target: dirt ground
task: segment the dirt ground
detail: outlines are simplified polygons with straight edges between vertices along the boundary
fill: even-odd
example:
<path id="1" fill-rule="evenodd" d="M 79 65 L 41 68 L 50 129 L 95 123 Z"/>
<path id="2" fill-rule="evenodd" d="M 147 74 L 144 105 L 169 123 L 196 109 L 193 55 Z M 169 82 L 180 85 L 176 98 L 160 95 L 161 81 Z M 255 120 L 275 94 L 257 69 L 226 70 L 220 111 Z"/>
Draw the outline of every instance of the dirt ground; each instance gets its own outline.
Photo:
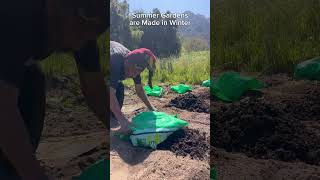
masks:
<path id="1" fill-rule="evenodd" d="M 105 128 L 91 112 L 87 108 L 84 98 L 81 94 L 77 80 L 77 78 L 71 77 L 61 77 L 48 80 L 47 89 L 46 117 L 41 142 L 37 151 L 37 156 L 41 163 L 46 170 L 48 174 L 58 180 L 68 180 L 75 176 L 79 175 L 83 169 L 91 165 L 97 161 L 106 157 L 107 157 L 107 137 Z"/>
<path id="2" fill-rule="evenodd" d="M 284 75 L 274 75 L 266 77 L 257 77 L 268 86 L 259 92 L 248 92 L 239 102 L 229 103 L 224 103 L 213 98 L 211 102 L 211 130 L 212 132 L 211 165 L 216 167 L 217 171 L 217 179 L 252 179 L 256 180 L 261 179 L 316 179 L 320 179 L 320 86 L 317 82 L 311 81 L 295 81 Z"/>
<path id="3" fill-rule="evenodd" d="M 216 167 L 218 180 L 224 179 L 231 180 L 300 179 L 316 180 L 320 178 L 320 85 L 313 81 L 294 81 L 286 75 L 273 75 L 271 76 L 257 77 L 268 86 L 260 92 L 249 92 L 239 102 L 231 103 L 224 103 L 212 98 L 211 105 L 211 141 L 212 145 L 209 158 L 208 147 L 210 136 L 210 115 L 205 108 L 210 102 L 209 92 L 207 88 L 195 87 L 191 94 L 181 95 L 171 92 L 166 86 L 164 96 L 160 98 L 150 97 L 152 104 L 160 111 L 176 115 L 190 123 L 188 128 L 173 135 L 160 150 L 155 151 L 147 149 L 134 147 L 128 142 L 123 141 L 114 136 L 110 136 L 111 179 L 128 179 L 132 180 L 153 179 L 209 179 L 209 159 L 211 160 L 211 165 Z M 37 156 L 48 173 L 57 179 L 67 180 L 79 174 L 85 168 L 97 161 L 108 156 L 107 137 L 104 127 L 88 109 L 79 89 L 77 81 L 72 77 L 61 77 L 50 80 L 48 86 L 46 119 L 42 139 L 38 149 Z M 146 109 L 143 104 L 137 97 L 132 90 L 127 89 L 123 111 L 128 118 Z"/>
<path id="4" fill-rule="evenodd" d="M 188 128 L 174 134 L 155 151 L 149 149 L 134 147 L 128 142 L 121 140 L 117 137 L 111 135 L 108 140 L 104 127 L 88 109 L 84 99 L 79 89 L 77 78 L 73 77 L 60 77 L 48 80 L 47 91 L 47 105 L 45 125 L 42 138 L 37 153 L 37 157 L 41 161 L 42 165 L 50 175 L 58 180 L 68 180 L 80 174 L 82 170 L 99 160 L 109 156 L 107 145 L 107 141 L 110 141 L 111 180 L 123 179 L 134 180 L 150 179 L 201 180 L 209 179 L 209 170 L 210 116 L 207 108 L 206 112 L 196 112 L 199 107 L 195 105 L 194 109 L 184 110 L 183 107 L 177 108 L 175 104 L 169 102 L 180 95 L 170 91 L 169 87 L 165 87 L 165 92 L 164 96 L 160 98 L 150 97 L 152 104 L 160 111 L 176 115 L 190 123 Z M 132 90 L 127 88 L 123 111 L 128 118 L 131 118 L 139 112 L 146 110 L 141 100 L 139 100 Z M 209 88 L 196 87 L 192 94 L 195 94 L 194 98 L 184 98 L 187 103 L 189 100 L 194 101 L 200 106 L 204 105 L 209 108 Z"/>
<path id="5" fill-rule="evenodd" d="M 160 146 L 158 150 L 153 150 L 135 147 L 128 142 L 124 142 L 115 136 L 111 136 L 111 179 L 118 180 L 126 179 L 131 180 L 138 180 L 151 179 L 158 180 L 162 179 L 171 180 L 175 179 L 184 180 L 204 180 L 209 179 L 209 158 L 210 114 L 203 112 L 192 112 L 199 108 L 197 106 L 193 109 L 186 110 L 172 106 L 171 101 L 179 96 L 179 95 L 170 91 L 168 87 L 165 87 L 165 92 L 162 98 L 150 97 L 150 101 L 158 110 L 169 114 L 176 115 L 190 123 L 188 129 L 173 134 L 165 143 Z M 132 90 L 127 88 L 123 111 L 128 118 L 132 118 L 136 113 L 146 110 L 141 100 L 139 100 Z M 209 88 L 195 87 L 192 94 L 196 95 L 195 99 L 200 99 L 201 102 L 208 104 L 210 100 L 209 95 Z M 181 98 L 189 101 L 191 98 Z M 191 95 L 185 95 L 186 97 Z"/>

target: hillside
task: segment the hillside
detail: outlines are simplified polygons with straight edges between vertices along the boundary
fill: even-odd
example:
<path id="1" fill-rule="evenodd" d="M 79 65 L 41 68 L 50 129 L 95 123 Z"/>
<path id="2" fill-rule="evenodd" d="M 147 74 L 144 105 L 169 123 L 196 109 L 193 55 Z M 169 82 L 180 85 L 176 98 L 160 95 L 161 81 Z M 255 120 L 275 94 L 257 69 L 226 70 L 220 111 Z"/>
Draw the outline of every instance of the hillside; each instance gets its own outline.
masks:
<path id="1" fill-rule="evenodd" d="M 187 13 L 189 16 L 187 20 L 191 22 L 191 25 L 189 26 L 179 26 L 178 33 L 179 31 L 180 36 L 185 37 L 183 38 L 190 37 L 196 37 L 201 38 L 205 40 L 210 44 L 210 19 L 204 16 L 205 15 L 195 14 L 191 11 L 187 11 L 183 13 Z"/>

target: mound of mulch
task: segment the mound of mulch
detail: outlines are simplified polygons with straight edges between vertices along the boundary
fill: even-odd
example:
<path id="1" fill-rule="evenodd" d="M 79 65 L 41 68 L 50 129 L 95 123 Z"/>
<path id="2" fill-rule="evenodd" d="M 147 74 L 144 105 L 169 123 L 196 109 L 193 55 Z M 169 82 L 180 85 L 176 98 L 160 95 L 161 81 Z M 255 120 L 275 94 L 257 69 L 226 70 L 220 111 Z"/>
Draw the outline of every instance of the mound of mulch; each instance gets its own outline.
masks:
<path id="1" fill-rule="evenodd" d="M 193 159 L 197 159 L 201 160 L 206 159 L 209 155 L 210 145 L 205 133 L 202 133 L 197 130 L 194 130 L 186 128 L 177 131 L 172 134 L 163 142 L 157 146 L 157 149 L 162 150 L 169 150 L 175 153 L 176 155 L 181 156 L 188 156 L 188 155 Z"/>
<path id="2" fill-rule="evenodd" d="M 168 105 L 169 107 L 172 106 L 194 112 L 200 112 L 209 113 L 210 109 L 210 108 L 209 104 L 206 103 L 204 99 L 191 93 L 186 93 L 188 94 L 181 95 L 171 100 Z"/>
<path id="3" fill-rule="evenodd" d="M 288 105 L 284 104 L 267 102 L 264 98 L 247 98 L 239 102 L 228 105 L 215 109 L 213 116 L 214 118 L 211 123 L 211 129 L 213 138 L 211 142 L 213 146 L 223 148 L 228 151 L 233 152 L 239 152 L 244 153 L 250 157 L 266 159 L 273 159 L 285 161 L 300 161 L 315 165 L 320 165 L 320 134 L 313 132 L 307 130 L 301 120 L 297 119 L 297 117 L 310 117 L 310 112 L 306 110 L 289 113 L 287 111 Z M 296 102 L 301 105 L 308 102 Z"/>

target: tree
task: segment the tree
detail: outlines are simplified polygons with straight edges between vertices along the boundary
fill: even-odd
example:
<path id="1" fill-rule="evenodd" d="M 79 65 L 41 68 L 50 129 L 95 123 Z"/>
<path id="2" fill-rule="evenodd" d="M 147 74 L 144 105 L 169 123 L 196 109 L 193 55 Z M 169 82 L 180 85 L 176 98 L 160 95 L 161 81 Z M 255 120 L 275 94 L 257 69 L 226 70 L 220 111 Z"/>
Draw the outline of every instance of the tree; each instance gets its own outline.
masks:
<path id="1" fill-rule="evenodd" d="M 155 18 L 150 18 L 147 20 L 152 21 L 160 21 L 158 22 L 166 21 L 167 25 L 162 24 L 158 26 L 142 26 L 143 34 L 141 38 L 141 47 L 145 47 L 150 49 L 154 52 L 156 56 L 161 57 L 163 57 L 176 56 L 180 54 L 181 46 L 180 40 L 177 34 L 177 26 L 173 25 L 170 25 L 169 21 L 175 19 L 170 19 L 162 18 L 159 9 L 153 9 L 153 14 L 157 14 L 159 15 Z M 166 12 L 169 13 L 171 12 Z"/>
<path id="2" fill-rule="evenodd" d="M 177 20 L 174 18 L 168 18 L 164 20 L 169 24 L 163 28 L 165 33 L 164 36 L 165 37 L 163 42 L 164 47 L 166 47 L 166 50 L 163 50 L 163 54 L 166 56 L 177 55 L 179 55 L 181 50 L 181 41 L 178 36 L 178 25 L 170 25 L 170 21 L 172 21 Z M 170 11 L 167 11 L 166 14 L 170 14 Z"/>
<path id="3" fill-rule="evenodd" d="M 110 31 L 110 38 L 111 40 L 119 42 L 130 48 L 132 47 L 132 37 L 129 25 L 129 6 L 126 0 L 122 2 L 119 2 L 119 0 L 111 0 L 111 5 L 110 24 L 111 22 Z"/>

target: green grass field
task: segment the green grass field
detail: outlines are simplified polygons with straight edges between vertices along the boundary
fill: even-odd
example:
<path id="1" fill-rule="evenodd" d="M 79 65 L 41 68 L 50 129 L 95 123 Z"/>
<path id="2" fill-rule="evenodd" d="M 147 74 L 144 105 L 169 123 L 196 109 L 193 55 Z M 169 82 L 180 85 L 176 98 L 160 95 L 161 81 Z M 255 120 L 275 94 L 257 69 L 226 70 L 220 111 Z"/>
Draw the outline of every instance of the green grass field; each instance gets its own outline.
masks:
<path id="1" fill-rule="evenodd" d="M 154 75 L 153 80 L 154 85 L 161 83 L 172 84 L 182 83 L 191 84 L 201 84 L 205 80 L 209 79 L 210 75 L 210 55 L 209 51 L 202 51 L 200 52 L 183 52 L 181 56 L 177 58 L 174 57 L 165 59 L 159 59 L 159 63 L 157 65 L 157 69 Z M 142 74 L 142 80 L 145 85 L 147 83 L 148 75 L 148 71 L 144 71 Z M 125 85 L 132 86 L 133 84 L 133 80 L 129 79 L 124 81 Z"/>
<path id="2" fill-rule="evenodd" d="M 67 76 L 70 75 L 76 75 L 77 73 L 77 69 L 75 61 L 73 57 L 73 54 L 69 53 L 55 53 L 51 55 L 48 58 L 41 62 L 42 69 L 46 76 L 61 75 Z M 98 40 L 98 44 L 100 51 L 100 61 L 104 74 L 108 74 L 109 71 L 108 60 L 109 55 L 107 49 L 109 49 L 108 45 L 110 44 L 105 42 L 109 42 L 109 37 L 105 35 L 109 32 L 106 32 L 100 36 Z"/>
<path id="3" fill-rule="evenodd" d="M 201 84 L 202 81 L 209 79 L 210 69 L 210 56 L 209 51 L 201 51 L 199 52 L 183 52 L 181 56 L 177 58 L 175 57 L 163 59 L 159 59 L 159 63 L 157 65 L 157 69 L 154 76 L 153 81 L 154 84 L 164 83 L 169 84 L 185 83 L 188 84 Z M 76 65 L 74 60 L 72 54 L 53 54 L 42 62 L 42 67 L 44 72 L 47 76 L 60 75 L 66 76 L 71 75 L 76 75 L 77 73 Z M 109 54 L 103 52 L 101 55 L 103 69 L 106 75 L 108 74 L 108 68 L 109 68 L 107 59 Z M 147 84 L 148 72 L 146 71 L 142 73 L 142 79 L 144 84 Z M 124 81 L 126 85 L 132 86 L 134 82 L 130 79 Z"/>
<path id="4" fill-rule="evenodd" d="M 320 1 L 316 0 L 309 0 L 305 1 L 299 0 L 261 0 L 257 1 L 253 0 L 215 0 L 212 6 L 212 29 L 211 33 L 212 41 L 213 67 L 223 69 L 231 69 L 239 71 L 250 71 L 271 73 L 284 72 L 292 72 L 295 65 L 300 62 L 316 56 L 320 56 Z"/>

